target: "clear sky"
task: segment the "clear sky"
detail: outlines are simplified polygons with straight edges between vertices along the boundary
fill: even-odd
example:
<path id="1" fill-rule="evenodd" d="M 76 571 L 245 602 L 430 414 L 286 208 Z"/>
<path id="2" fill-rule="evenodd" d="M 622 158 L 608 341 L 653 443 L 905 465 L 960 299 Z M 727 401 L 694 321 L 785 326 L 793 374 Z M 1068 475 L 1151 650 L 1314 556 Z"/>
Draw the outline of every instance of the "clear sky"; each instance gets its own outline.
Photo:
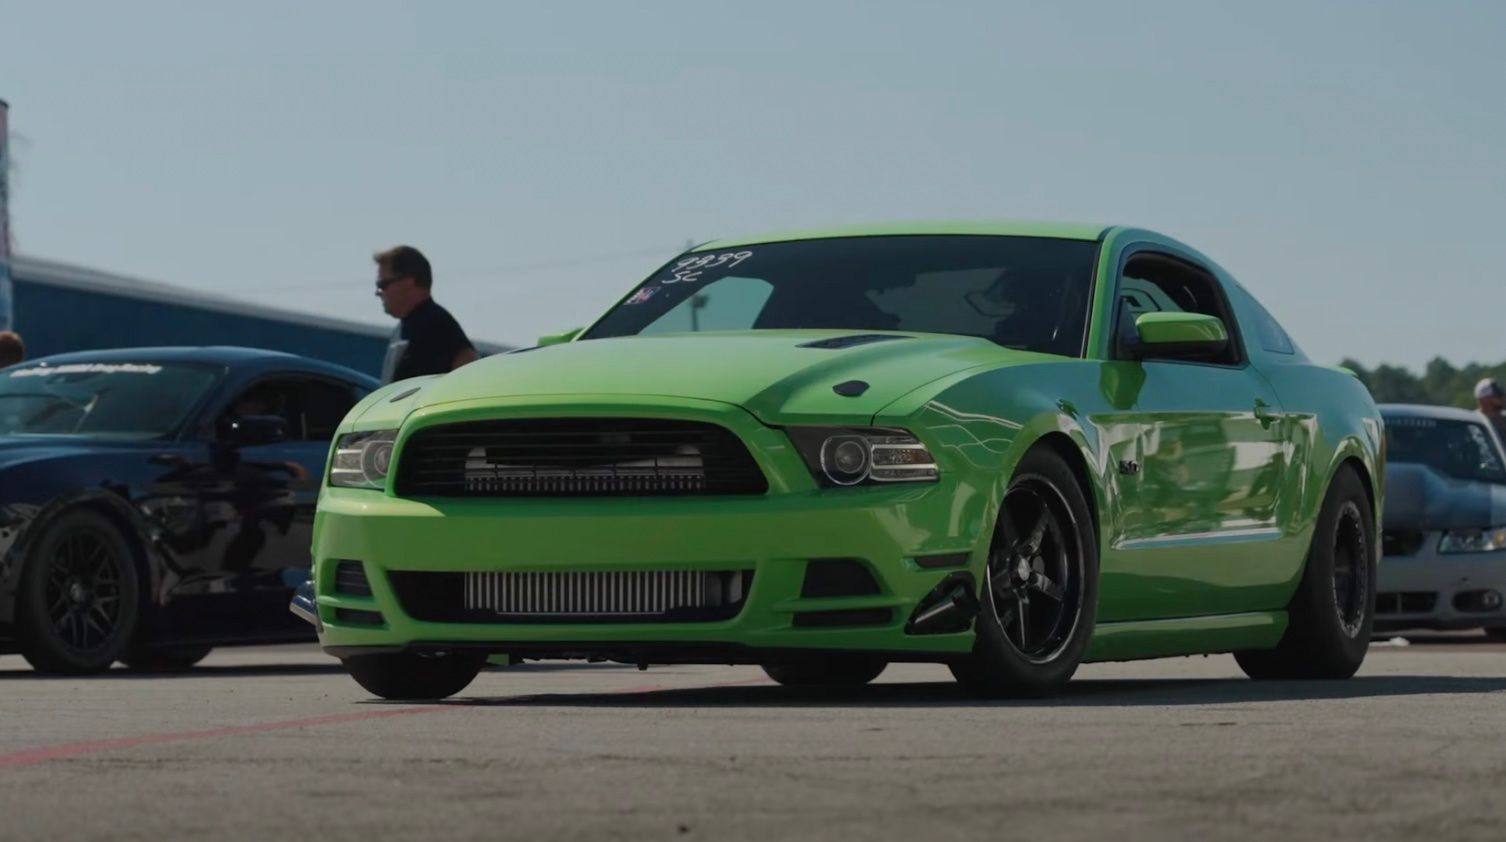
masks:
<path id="1" fill-rule="evenodd" d="M 806 226 L 921 218 L 1037 218 L 1145 225 L 1185 240 L 1222 263 L 1260 297 L 1315 359 L 1420 364 L 1438 354 L 1459 362 L 1506 359 L 1506 3 L 1494 2 L 799 2 L 392 2 L 0 2 L 0 97 L 12 103 L 14 228 L 19 252 L 330 315 L 388 324 L 371 292 L 373 250 L 403 241 L 422 247 L 436 264 L 436 294 L 476 338 L 517 344 L 588 320 L 688 241 Z"/>

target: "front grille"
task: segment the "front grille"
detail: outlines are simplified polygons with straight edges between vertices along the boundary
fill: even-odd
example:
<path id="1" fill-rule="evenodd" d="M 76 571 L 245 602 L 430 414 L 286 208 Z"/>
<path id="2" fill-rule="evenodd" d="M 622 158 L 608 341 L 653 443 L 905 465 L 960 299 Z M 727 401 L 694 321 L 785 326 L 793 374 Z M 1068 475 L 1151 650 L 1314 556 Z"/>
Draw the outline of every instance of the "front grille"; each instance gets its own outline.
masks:
<path id="1" fill-rule="evenodd" d="M 405 444 L 396 478 L 397 494 L 418 497 L 582 497 L 764 494 L 768 482 L 744 445 L 732 432 L 717 425 L 677 420 L 568 418 L 491 420 L 443 425 L 418 431 Z"/>
<path id="2" fill-rule="evenodd" d="M 1383 555 L 1390 557 L 1406 557 L 1414 555 L 1421 549 L 1424 539 L 1424 532 L 1408 530 L 1385 530 L 1382 535 Z"/>
<path id="3" fill-rule="evenodd" d="M 1399 614 L 1420 614 L 1432 612 L 1437 602 L 1437 594 L 1433 592 L 1385 592 L 1377 594 L 1376 615 Z"/>
<path id="4" fill-rule="evenodd" d="M 441 573 L 392 571 L 388 574 L 404 610 L 416 620 L 437 622 L 510 623 L 631 622 L 708 622 L 735 617 L 742 607 L 751 581 L 752 571 L 446 572 Z"/>

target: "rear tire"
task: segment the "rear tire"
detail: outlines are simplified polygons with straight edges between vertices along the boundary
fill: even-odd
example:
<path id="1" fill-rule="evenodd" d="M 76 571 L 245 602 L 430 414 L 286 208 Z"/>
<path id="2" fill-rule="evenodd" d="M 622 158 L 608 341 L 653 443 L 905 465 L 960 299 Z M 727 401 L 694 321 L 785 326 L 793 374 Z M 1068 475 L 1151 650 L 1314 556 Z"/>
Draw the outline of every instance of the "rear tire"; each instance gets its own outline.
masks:
<path id="1" fill-rule="evenodd" d="M 859 654 L 854 654 L 849 656 L 824 656 L 765 664 L 761 667 L 769 677 L 781 685 L 797 687 L 853 687 L 865 685 L 877 678 L 889 666 L 885 660 Z"/>
<path id="2" fill-rule="evenodd" d="M 110 520 L 94 511 L 82 508 L 64 512 L 45 525 L 28 553 L 17 594 L 17 628 L 20 653 L 38 672 L 77 675 L 104 672 L 119 658 L 134 637 L 140 616 L 140 573 L 130 545 Z"/>
<path id="3" fill-rule="evenodd" d="M 1377 555 L 1373 510 L 1360 476 L 1347 464 L 1335 474 L 1321 510 L 1301 582 L 1288 607 L 1288 628 L 1276 649 L 1235 652 L 1237 663 L 1250 678 L 1260 680 L 1333 680 L 1351 678 L 1365 659 L 1373 629 L 1376 597 Z"/>
<path id="4" fill-rule="evenodd" d="M 949 665 L 954 677 L 970 692 L 988 698 L 1039 697 L 1058 691 L 1070 680 L 1085 654 L 1095 625 L 1098 597 L 1098 546 L 1091 513 L 1083 491 L 1064 459 L 1046 447 L 1026 453 L 1007 489 L 991 543 L 987 569 L 980 590 L 975 646 L 970 656 Z"/>
<path id="5" fill-rule="evenodd" d="M 438 700 L 457 694 L 471 684 L 486 664 L 486 653 L 461 651 L 432 655 L 421 655 L 406 652 L 345 657 L 342 661 L 352 678 L 366 690 L 379 697 L 391 700 Z"/>
<path id="6" fill-rule="evenodd" d="M 179 646 L 158 648 L 141 648 L 131 652 L 121 658 L 122 662 L 129 668 L 138 672 L 161 673 L 181 672 L 190 669 L 209 655 L 213 647 L 207 646 Z"/>

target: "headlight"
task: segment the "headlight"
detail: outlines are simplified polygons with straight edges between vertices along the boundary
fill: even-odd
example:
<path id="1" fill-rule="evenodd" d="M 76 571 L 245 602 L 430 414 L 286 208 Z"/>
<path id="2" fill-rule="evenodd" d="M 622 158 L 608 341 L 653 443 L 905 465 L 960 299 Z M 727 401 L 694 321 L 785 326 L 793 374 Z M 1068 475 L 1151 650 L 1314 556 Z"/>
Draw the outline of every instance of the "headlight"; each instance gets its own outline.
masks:
<path id="1" fill-rule="evenodd" d="M 1439 553 L 1473 553 L 1506 550 L 1506 525 L 1487 529 L 1473 529 L 1453 530 L 1445 532 L 1440 542 Z"/>
<path id="2" fill-rule="evenodd" d="M 342 435 L 337 441 L 329 479 L 331 485 L 341 487 L 384 489 L 391 466 L 391 459 L 397 431 L 393 430 L 383 430 Z"/>
<path id="3" fill-rule="evenodd" d="M 818 482 L 826 486 L 851 486 L 868 483 L 913 482 L 935 482 L 939 477 L 939 470 L 931 453 L 916 439 L 904 430 L 868 428 L 796 427 L 786 430 Z"/>

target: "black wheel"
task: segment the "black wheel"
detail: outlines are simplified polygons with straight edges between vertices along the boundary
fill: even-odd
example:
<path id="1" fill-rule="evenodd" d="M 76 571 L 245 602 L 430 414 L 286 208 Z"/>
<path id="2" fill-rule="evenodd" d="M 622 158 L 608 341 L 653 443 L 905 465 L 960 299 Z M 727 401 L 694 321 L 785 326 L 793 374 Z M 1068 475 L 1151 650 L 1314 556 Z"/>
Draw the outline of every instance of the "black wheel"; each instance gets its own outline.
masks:
<path id="1" fill-rule="evenodd" d="M 176 647 L 146 648 L 135 649 L 122 656 L 121 660 L 130 669 L 141 672 L 171 673 L 187 670 L 203 660 L 213 649 L 209 646 L 180 646 Z"/>
<path id="2" fill-rule="evenodd" d="M 82 509 L 63 513 L 44 527 L 28 554 L 17 595 L 18 644 L 23 656 L 37 671 L 64 674 L 87 674 L 107 670 L 133 638 L 140 615 L 140 576 L 132 552 L 124 537 L 108 519 L 92 511 Z"/>
<path id="3" fill-rule="evenodd" d="M 876 679 L 888 666 L 887 661 L 855 653 L 851 655 L 823 656 L 765 664 L 761 667 L 769 677 L 781 685 L 803 687 L 847 687 L 862 686 Z"/>
<path id="4" fill-rule="evenodd" d="M 1373 628 L 1376 596 L 1377 556 L 1373 510 L 1358 474 L 1346 464 L 1335 476 L 1325 498 L 1300 584 L 1288 607 L 1288 628 L 1276 649 L 1235 652 L 1236 661 L 1249 677 L 1262 680 L 1341 679 L 1352 677 L 1364 660 Z"/>
<path id="5" fill-rule="evenodd" d="M 341 659 L 353 679 L 366 690 L 385 699 L 398 700 L 435 700 L 449 697 L 465 689 L 478 676 L 486 661 L 486 654 L 479 652 L 452 652 L 443 654 L 423 655 L 412 653 L 398 653 L 354 656 Z"/>
<path id="6" fill-rule="evenodd" d="M 982 584 L 974 650 L 967 659 L 950 664 L 954 676 L 970 691 L 988 697 L 1038 696 L 1052 693 L 1070 680 L 1086 651 L 1096 619 L 1098 575 L 1097 542 L 1087 502 L 1066 462 L 1048 449 L 1035 449 L 1022 460 L 1006 492 L 990 548 L 986 579 Z"/>

